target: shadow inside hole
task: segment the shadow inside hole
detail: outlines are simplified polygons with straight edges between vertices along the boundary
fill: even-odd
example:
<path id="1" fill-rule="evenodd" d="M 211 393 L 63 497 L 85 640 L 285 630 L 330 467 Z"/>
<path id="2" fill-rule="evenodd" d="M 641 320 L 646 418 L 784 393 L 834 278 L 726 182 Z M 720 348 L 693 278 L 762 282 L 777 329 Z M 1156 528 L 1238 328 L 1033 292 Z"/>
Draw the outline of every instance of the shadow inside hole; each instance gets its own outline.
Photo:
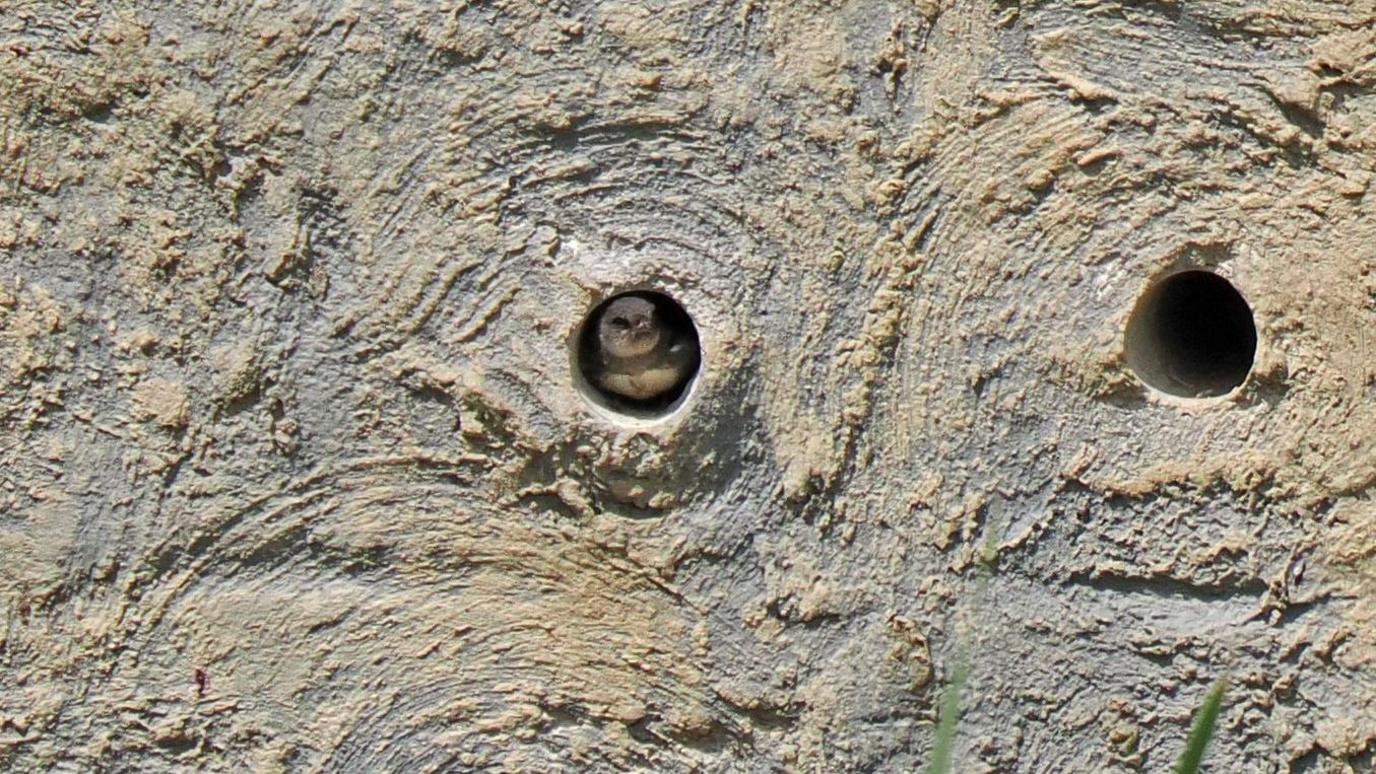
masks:
<path id="1" fill-rule="evenodd" d="M 687 401 L 701 369 L 700 339 L 692 318 L 682 306 L 665 294 L 651 291 L 634 291 L 607 298 L 586 317 L 577 338 L 575 373 L 578 389 L 595 405 L 616 415 L 646 420 L 660 419 L 671 414 Z M 643 299 L 651 304 L 666 345 L 673 344 L 686 348 L 684 356 L 674 359 L 681 374 L 674 383 L 651 397 L 639 399 L 620 394 L 603 386 L 602 374 L 609 360 L 604 356 L 599 330 L 608 308 L 616 301 L 627 297 Z"/>
<path id="2" fill-rule="evenodd" d="M 1128 323 L 1125 338 L 1127 364 L 1143 382 L 1160 391 L 1180 397 L 1215 397 L 1227 394 L 1245 381 L 1253 365 L 1257 342 L 1257 336 L 1252 310 L 1240 293 L 1224 278 L 1208 271 L 1192 270 L 1170 275 L 1150 288 L 1139 301 Z"/>

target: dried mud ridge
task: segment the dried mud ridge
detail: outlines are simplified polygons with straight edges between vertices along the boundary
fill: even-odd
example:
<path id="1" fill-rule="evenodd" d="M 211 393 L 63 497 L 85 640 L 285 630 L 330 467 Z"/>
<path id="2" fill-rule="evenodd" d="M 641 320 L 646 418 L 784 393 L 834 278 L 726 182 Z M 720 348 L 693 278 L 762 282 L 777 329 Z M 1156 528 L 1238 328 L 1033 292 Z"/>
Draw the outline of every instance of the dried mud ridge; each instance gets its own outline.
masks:
<path id="1" fill-rule="evenodd" d="M 1212 757 L 1228 771 L 1371 771 L 1376 750 L 1376 530 L 1372 330 L 1376 226 L 1369 187 L 1376 156 L 1376 18 L 1369 2 L 804 0 L 419 3 L 17 3 L 0 10 L 0 678 L 0 767 L 9 770 L 917 770 L 931 749 L 938 693 L 960 663 L 970 665 L 956 750 L 962 771 L 1162 771 L 1182 749 L 1191 713 L 1217 676 L 1231 683 Z M 569 356 L 581 319 L 605 296 L 630 289 L 660 290 L 692 313 L 705 361 L 683 409 L 644 422 L 606 416 L 580 394 Z M 1249 304 L 1257 341 L 1245 376 L 1148 391 L 1124 333 L 1144 294 L 1177 271 L 1217 275 Z"/>

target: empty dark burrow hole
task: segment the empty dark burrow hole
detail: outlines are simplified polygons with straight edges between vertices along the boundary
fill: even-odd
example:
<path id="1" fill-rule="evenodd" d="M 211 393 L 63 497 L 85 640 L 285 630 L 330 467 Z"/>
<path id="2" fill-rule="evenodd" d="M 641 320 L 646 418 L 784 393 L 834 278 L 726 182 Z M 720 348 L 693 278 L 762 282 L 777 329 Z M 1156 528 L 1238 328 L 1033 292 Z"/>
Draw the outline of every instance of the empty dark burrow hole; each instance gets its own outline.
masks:
<path id="1" fill-rule="evenodd" d="M 668 417 L 685 404 L 701 371 L 701 344 L 696 325 L 686 310 L 674 299 L 661 292 L 637 290 L 618 294 L 601 302 L 585 317 L 575 338 L 574 357 L 575 384 L 590 402 L 617 417 L 650 420 Z"/>
<path id="2" fill-rule="evenodd" d="M 1205 398 L 1225 395 L 1242 384 L 1252 369 L 1257 345 L 1257 335 L 1252 309 L 1235 287 L 1223 277 L 1206 270 L 1188 270 L 1172 274 L 1152 285 L 1139 300 L 1128 322 L 1125 334 L 1125 349 L 1127 364 L 1140 380 L 1159 391 L 1175 396 Z"/>

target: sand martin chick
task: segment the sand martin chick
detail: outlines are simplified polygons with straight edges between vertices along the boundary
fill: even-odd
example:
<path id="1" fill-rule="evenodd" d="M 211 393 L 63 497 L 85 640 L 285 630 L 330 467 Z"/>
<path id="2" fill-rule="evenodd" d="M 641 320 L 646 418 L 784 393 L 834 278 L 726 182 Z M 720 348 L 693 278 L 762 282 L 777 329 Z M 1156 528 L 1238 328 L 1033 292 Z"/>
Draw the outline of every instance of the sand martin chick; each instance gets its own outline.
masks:
<path id="1" fill-rule="evenodd" d="M 699 354 L 696 338 L 690 331 L 679 330 L 650 299 L 637 295 L 627 295 L 615 299 L 605 307 L 596 323 L 596 354 L 589 378 L 603 390 L 628 399 L 646 401 L 662 397 L 680 386 L 697 366 Z"/>

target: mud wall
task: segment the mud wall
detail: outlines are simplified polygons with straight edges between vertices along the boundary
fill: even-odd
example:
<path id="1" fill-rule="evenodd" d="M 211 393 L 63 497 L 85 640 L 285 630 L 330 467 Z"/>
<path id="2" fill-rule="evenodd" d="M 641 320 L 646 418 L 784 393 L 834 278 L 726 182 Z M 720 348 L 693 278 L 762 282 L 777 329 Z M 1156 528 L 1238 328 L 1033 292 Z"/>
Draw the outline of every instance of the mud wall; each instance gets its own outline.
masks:
<path id="1" fill-rule="evenodd" d="M 1205 0 L 1198 2 L 847 0 L 101 3 L 9 0 L 0 6 L 0 762 L 5 769 L 390 770 L 915 770 L 928 759 L 942 687 L 967 670 L 956 748 L 960 771 L 1164 771 L 1183 747 L 1191 714 L 1215 678 L 1231 680 L 1213 760 L 1224 771 L 1370 771 L 1376 746 L 1376 532 L 1372 329 L 1376 228 L 1369 182 L 1376 163 L 1376 11 L 1368 0 Z M 1144 387 L 1123 351 L 1127 317 L 1155 280 L 1185 267 L 1222 275 L 1251 305 L 1259 342 L 1245 383 L 1222 396 L 1191 400 Z M 656 421 L 611 416 L 585 400 L 570 357 L 587 310 L 628 287 L 664 291 L 695 318 L 704 367 L 684 406 Z"/>

